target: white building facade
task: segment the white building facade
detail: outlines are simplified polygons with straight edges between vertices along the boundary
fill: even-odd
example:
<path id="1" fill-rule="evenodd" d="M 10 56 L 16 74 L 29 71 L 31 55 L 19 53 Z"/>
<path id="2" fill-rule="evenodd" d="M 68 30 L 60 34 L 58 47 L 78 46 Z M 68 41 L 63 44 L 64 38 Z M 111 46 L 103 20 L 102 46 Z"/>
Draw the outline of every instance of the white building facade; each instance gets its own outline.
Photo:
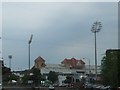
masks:
<path id="1" fill-rule="evenodd" d="M 78 78 L 80 81 L 81 77 L 86 77 L 86 75 L 90 74 L 90 73 L 94 75 L 95 73 L 95 65 L 90 65 L 92 66 L 86 65 L 85 68 L 79 69 L 75 69 L 71 68 L 73 69 L 66 67 L 65 67 L 61 64 L 46 64 L 46 66 L 42 68 L 41 69 L 41 73 L 42 75 L 46 75 L 46 79 L 47 78 L 47 74 L 48 75 L 50 71 L 54 71 L 54 72 L 58 73 L 58 77 L 59 85 L 62 85 L 64 80 L 66 79 L 66 76 L 73 76 L 75 80 L 74 80 L 75 82 Z M 99 69 L 97 71 L 99 75 L 100 73 L 100 67 L 99 65 L 97 69 Z"/>

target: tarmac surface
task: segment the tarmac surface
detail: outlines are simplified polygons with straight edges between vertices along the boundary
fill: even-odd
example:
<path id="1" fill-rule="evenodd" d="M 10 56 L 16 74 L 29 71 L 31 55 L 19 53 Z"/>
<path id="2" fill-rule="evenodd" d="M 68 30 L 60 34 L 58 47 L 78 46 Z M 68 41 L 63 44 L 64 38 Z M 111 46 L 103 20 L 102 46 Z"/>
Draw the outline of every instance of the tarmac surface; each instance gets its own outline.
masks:
<path id="1" fill-rule="evenodd" d="M 83 90 L 83 89 L 77 89 L 77 88 L 68 88 L 68 87 L 56 87 L 54 89 L 50 89 L 48 87 L 3 87 L 2 90 Z M 85 90 L 85 89 L 84 90 Z"/>

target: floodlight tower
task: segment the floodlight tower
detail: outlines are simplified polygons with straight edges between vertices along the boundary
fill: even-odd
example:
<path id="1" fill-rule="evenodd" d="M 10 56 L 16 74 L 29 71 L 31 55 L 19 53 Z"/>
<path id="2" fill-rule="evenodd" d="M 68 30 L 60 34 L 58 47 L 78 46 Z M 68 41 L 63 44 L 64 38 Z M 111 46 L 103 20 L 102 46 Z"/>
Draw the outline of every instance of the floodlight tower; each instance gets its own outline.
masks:
<path id="1" fill-rule="evenodd" d="M 12 56 L 13 55 L 8 55 L 9 61 L 9 68 L 12 70 L 11 62 Z"/>
<path id="2" fill-rule="evenodd" d="M 98 33 L 101 29 L 102 25 L 101 22 L 96 21 L 96 22 L 93 23 L 92 29 L 91 30 L 93 34 L 94 32 L 95 45 L 95 78 L 97 78 L 97 50 L 96 45 L 97 47 L 96 42 L 96 33 Z"/>
<path id="3" fill-rule="evenodd" d="M 28 67 L 30 71 L 30 45 L 32 41 L 33 35 L 32 33 L 30 39 L 28 42 Z"/>

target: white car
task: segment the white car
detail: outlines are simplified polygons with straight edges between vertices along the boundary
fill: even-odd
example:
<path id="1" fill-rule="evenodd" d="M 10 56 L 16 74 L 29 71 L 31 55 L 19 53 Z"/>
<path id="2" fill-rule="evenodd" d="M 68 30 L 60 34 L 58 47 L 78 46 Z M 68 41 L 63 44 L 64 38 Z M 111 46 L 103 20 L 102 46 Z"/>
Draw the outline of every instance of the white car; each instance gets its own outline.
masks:
<path id="1" fill-rule="evenodd" d="M 49 90 L 54 90 L 55 89 L 51 84 L 49 87 Z"/>

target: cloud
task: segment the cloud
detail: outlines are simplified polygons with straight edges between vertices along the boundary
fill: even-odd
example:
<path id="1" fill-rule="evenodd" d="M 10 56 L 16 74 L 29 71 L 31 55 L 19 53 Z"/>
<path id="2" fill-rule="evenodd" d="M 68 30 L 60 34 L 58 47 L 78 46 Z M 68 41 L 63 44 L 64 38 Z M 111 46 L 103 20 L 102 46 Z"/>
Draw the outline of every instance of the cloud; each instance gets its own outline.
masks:
<path id="1" fill-rule="evenodd" d="M 22 67 L 26 68 L 27 66 L 28 54 L 28 41 L 30 37 L 31 34 L 33 34 L 33 40 L 31 44 L 31 65 L 33 65 L 35 57 L 36 59 L 39 55 L 46 59 L 47 63 L 58 63 L 63 59 L 68 57 L 70 58 L 74 56 L 78 58 L 82 58 L 87 57 L 91 59 L 93 64 L 94 64 L 94 36 L 91 31 L 90 32 L 93 22 L 98 21 L 96 20 L 101 21 L 103 26 L 101 32 L 97 33 L 98 56 L 101 57 L 100 54 L 104 53 L 105 49 L 108 48 L 116 48 L 117 46 L 117 34 L 117 9 L 117 3 L 96 3 L 98 2 L 90 3 L 86 3 L 82 2 L 78 3 L 67 2 L 54 3 L 56 2 L 44 3 L 45 2 L 37 3 L 30 3 L 26 2 L 22 3 L 17 3 L 13 2 L 15 3 L 3 3 L 3 51 L 4 51 L 3 55 L 7 61 L 8 57 L 6 56 L 11 53 L 12 53 L 14 57 L 14 68 Z"/>

